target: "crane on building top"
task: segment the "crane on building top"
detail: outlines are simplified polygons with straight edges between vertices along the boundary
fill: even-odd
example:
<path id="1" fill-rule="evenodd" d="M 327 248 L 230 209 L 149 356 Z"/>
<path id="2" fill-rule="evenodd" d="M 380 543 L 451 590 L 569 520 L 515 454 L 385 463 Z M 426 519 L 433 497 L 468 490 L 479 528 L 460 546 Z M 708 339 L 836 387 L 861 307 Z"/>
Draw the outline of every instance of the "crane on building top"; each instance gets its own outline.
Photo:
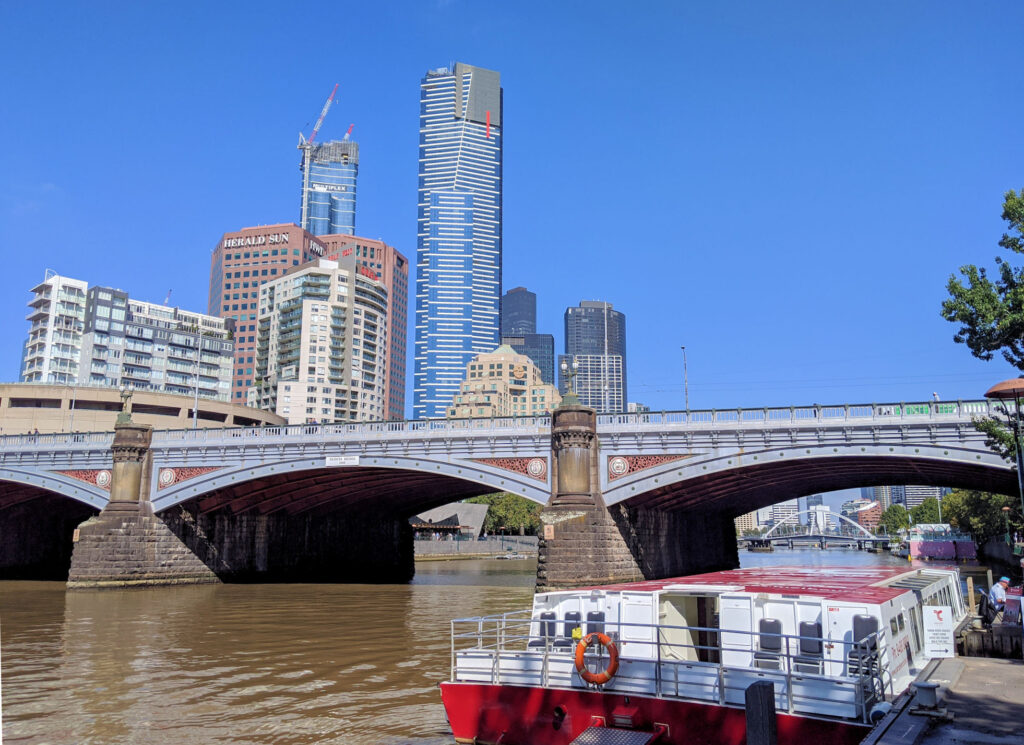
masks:
<path id="1" fill-rule="evenodd" d="M 303 174 L 303 180 L 300 221 L 300 226 L 304 229 L 309 229 L 308 221 L 309 205 L 309 188 L 311 157 L 314 141 L 330 107 L 333 102 L 338 86 L 337 82 L 330 95 L 327 99 L 307 141 L 300 131 L 298 149 L 303 151 L 301 170 Z"/>
<path id="2" fill-rule="evenodd" d="M 311 145 L 316 137 L 336 94 L 339 84 L 336 83 L 330 95 L 326 101 L 318 118 L 308 139 L 304 139 L 300 132 L 300 148 Z"/>
<path id="3" fill-rule="evenodd" d="M 167 294 L 163 303 L 164 306 L 168 306 L 170 301 L 171 295 L 173 291 L 173 289 L 169 289 Z"/>
<path id="4" fill-rule="evenodd" d="M 343 138 L 343 141 L 348 141 L 350 137 L 354 127 L 354 123 L 351 123 L 348 128 Z"/>

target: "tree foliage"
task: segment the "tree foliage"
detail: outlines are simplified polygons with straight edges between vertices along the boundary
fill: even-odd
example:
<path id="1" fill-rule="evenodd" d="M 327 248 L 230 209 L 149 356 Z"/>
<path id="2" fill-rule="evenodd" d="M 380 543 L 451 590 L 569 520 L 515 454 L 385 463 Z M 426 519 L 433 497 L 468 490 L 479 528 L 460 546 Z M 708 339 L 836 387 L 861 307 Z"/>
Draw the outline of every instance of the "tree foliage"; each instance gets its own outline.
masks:
<path id="1" fill-rule="evenodd" d="M 996 352 L 1018 370 L 1024 372 L 1024 268 L 1016 266 L 997 256 L 995 278 L 990 277 L 986 269 L 972 264 L 959 267 L 963 281 L 952 274 L 947 283 L 948 298 L 942 304 L 942 318 L 960 325 L 954 337 L 955 342 L 966 344 L 973 356 L 983 360 L 991 360 Z M 997 245 L 1016 254 L 1024 254 L 1024 189 L 1019 193 L 1009 189 L 1004 196 L 1002 218 L 1009 226 Z M 986 445 L 1010 462 L 1015 463 L 1016 444 L 1013 432 L 1016 425 L 1014 407 L 1010 406 L 1007 415 L 1008 423 L 992 418 L 974 419 L 975 427 L 986 434 Z"/>
<path id="2" fill-rule="evenodd" d="M 957 342 L 966 344 L 974 356 L 989 361 L 997 350 L 1011 365 L 1024 372 L 1024 270 L 996 256 L 996 278 L 990 278 L 986 269 L 971 265 L 961 266 L 960 271 L 965 283 L 952 274 L 946 284 L 950 297 L 942 303 L 942 316 L 948 321 L 961 324 L 953 339 Z M 998 242 L 1001 247 L 1018 254 L 1024 253 L 1024 190 L 1019 194 L 1010 189 L 1004 196 L 1002 219 L 1008 223 L 1009 229 Z"/>
<path id="3" fill-rule="evenodd" d="M 540 526 L 540 513 L 543 506 L 528 499 L 509 493 L 501 492 L 465 500 L 470 503 L 490 505 L 484 523 L 484 530 L 490 534 L 506 533 L 517 534 L 535 534 Z"/>
<path id="4" fill-rule="evenodd" d="M 943 514 L 947 521 L 961 530 L 970 533 L 976 542 L 982 543 L 991 537 L 1004 534 L 1008 522 L 1011 534 L 1024 528 L 1020 515 L 1020 504 L 1017 498 L 1008 496 L 970 490 L 957 490 L 943 498 Z M 1003 507 L 1010 507 L 1004 519 Z"/>
<path id="5" fill-rule="evenodd" d="M 879 525 L 883 527 L 888 535 L 896 535 L 899 530 L 908 528 L 910 525 L 910 518 L 909 514 L 904 506 L 900 504 L 893 504 L 886 509 L 881 515 L 879 521 Z"/>
<path id="6" fill-rule="evenodd" d="M 914 524 L 919 524 L 923 523 L 932 524 L 943 522 L 940 517 L 939 504 L 936 498 L 932 497 L 922 501 L 922 503 L 910 509 L 910 516 Z"/>

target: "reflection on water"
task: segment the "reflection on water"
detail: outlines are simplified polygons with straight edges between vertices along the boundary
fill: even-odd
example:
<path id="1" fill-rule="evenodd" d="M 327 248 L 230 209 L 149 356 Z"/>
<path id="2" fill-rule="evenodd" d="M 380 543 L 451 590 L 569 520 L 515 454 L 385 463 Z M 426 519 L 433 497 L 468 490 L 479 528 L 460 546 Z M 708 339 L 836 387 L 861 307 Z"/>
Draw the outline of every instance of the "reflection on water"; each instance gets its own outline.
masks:
<path id="1" fill-rule="evenodd" d="M 283 743 L 408 743 L 438 745 L 451 741 L 436 685 L 449 673 L 449 623 L 452 617 L 503 612 L 530 604 L 535 562 L 460 561 L 422 564 L 412 585 L 227 585 L 144 590 L 67 593 L 61 583 L 0 582 L 3 647 L 4 736 L 9 742 L 46 744 L 97 743 Z"/>
<path id="2" fill-rule="evenodd" d="M 144 590 L 65 593 L 62 583 L 0 582 L 0 619 L 2 623 L 4 738 L 21 745 L 209 743 L 307 745 L 329 743 L 388 745 L 448 745 L 452 743 L 436 684 L 449 675 L 449 638 L 451 618 L 504 612 L 530 605 L 536 568 L 535 561 L 464 560 L 418 563 L 416 580 L 410 585 L 226 585 Z M 782 549 L 770 554 L 739 552 L 743 566 L 909 564 L 888 555 L 845 550 Z"/>

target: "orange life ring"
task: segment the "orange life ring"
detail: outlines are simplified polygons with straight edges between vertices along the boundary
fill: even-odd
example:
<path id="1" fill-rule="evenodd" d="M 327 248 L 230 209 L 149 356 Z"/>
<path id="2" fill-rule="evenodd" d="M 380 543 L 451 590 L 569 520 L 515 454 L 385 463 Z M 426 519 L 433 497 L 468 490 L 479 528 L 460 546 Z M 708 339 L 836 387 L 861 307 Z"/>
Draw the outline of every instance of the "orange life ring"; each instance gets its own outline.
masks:
<path id="1" fill-rule="evenodd" d="M 602 685 L 610 681 L 617 671 L 619 664 L 619 654 L 616 646 L 609 636 L 599 632 L 591 632 L 578 642 L 575 651 L 575 668 L 582 679 L 589 684 Z M 595 641 L 607 649 L 610 659 L 607 667 L 604 671 L 595 673 L 586 668 L 584 658 L 587 648 Z"/>

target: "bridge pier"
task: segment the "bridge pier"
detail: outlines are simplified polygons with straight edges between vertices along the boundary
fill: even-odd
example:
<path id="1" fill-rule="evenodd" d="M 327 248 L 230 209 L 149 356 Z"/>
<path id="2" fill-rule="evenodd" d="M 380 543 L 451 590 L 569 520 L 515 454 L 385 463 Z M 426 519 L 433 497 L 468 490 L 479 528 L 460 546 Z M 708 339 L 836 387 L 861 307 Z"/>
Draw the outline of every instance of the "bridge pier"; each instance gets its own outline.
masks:
<path id="1" fill-rule="evenodd" d="M 542 532 L 540 539 L 536 587 L 540 591 L 661 578 L 739 567 L 733 519 L 719 512 L 669 512 L 617 505 L 610 509 L 605 505 L 600 491 L 599 456 L 595 410 L 580 405 L 570 392 L 552 415 L 552 497 L 541 514 Z"/>
<path id="2" fill-rule="evenodd" d="M 133 424 L 127 411 L 118 416 L 112 448 L 113 458 L 110 501 L 100 513 L 81 524 L 75 532 L 67 587 L 73 589 L 207 583 L 218 581 L 216 575 L 193 554 L 153 512 L 150 502 L 142 498 L 149 490 L 151 426 Z"/>

